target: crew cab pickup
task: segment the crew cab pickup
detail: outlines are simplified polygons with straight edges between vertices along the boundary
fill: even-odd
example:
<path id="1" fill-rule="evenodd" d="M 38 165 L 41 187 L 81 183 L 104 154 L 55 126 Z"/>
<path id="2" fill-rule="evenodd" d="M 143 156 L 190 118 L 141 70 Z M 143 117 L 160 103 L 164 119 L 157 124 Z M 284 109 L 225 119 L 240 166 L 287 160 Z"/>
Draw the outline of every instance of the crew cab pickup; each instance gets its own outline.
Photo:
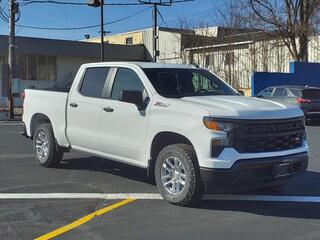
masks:
<path id="1" fill-rule="evenodd" d="M 308 159 L 306 138 L 303 113 L 297 106 L 288 106 L 268 100 L 241 96 L 238 92 L 215 75 L 203 69 L 192 66 L 154 63 L 109 62 L 85 64 L 81 66 L 74 80 L 70 90 L 39 90 L 29 89 L 25 90 L 23 121 L 25 125 L 25 135 L 33 140 L 33 146 L 36 160 L 45 167 L 54 167 L 62 160 L 63 154 L 71 149 L 78 150 L 112 160 L 145 168 L 150 178 L 155 180 L 158 190 L 167 201 L 173 204 L 184 206 L 192 204 L 201 199 L 208 186 L 213 185 L 219 188 L 239 188 L 246 187 L 263 188 L 279 186 L 285 183 L 291 178 L 306 171 Z"/>

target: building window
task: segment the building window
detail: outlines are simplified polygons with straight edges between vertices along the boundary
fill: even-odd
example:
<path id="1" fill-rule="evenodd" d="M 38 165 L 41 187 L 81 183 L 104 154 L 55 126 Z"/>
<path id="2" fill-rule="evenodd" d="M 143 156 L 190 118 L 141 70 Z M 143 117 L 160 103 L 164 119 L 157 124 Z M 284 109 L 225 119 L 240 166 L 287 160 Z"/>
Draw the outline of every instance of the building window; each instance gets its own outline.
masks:
<path id="1" fill-rule="evenodd" d="M 214 54 L 209 54 L 207 55 L 206 56 L 205 62 L 206 61 L 205 63 L 207 68 L 208 67 L 210 66 L 213 67 L 214 65 Z"/>
<path id="2" fill-rule="evenodd" d="M 2 79 L 2 70 L 3 64 L 6 64 L 7 62 L 7 56 L 4 56 L 0 55 L 0 79 Z"/>
<path id="3" fill-rule="evenodd" d="M 37 80 L 37 56 L 33 55 L 29 55 L 31 56 L 28 56 L 28 80 Z"/>
<path id="4" fill-rule="evenodd" d="M 48 70 L 48 80 L 56 80 L 56 57 L 52 56 L 48 56 L 47 58 Z"/>
<path id="5" fill-rule="evenodd" d="M 225 55 L 225 64 L 228 65 L 232 65 L 234 62 L 234 53 L 232 52 L 226 52 Z"/>
<path id="6" fill-rule="evenodd" d="M 19 68 L 19 77 L 23 80 L 56 80 L 57 78 L 57 61 L 56 56 L 47 56 L 43 55 L 39 56 L 33 55 L 20 55 L 17 57 L 17 61 Z"/>
<path id="7" fill-rule="evenodd" d="M 126 44 L 128 45 L 132 45 L 133 43 L 133 38 L 132 37 L 128 37 L 127 39 L 126 37 Z"/>
<path id="8" fill-rule="evenodd" d="M 19 55 L 17 61 L 19 68 L 19 72 L 17 76 L 21 79 L 23 80 L 27 80 L 27 55 Z"/>
<path id="9" fill-rule="evenodd" d="M 38 80 L 47 80 L 47 60 L 46 56 L 38 56 Z"/>

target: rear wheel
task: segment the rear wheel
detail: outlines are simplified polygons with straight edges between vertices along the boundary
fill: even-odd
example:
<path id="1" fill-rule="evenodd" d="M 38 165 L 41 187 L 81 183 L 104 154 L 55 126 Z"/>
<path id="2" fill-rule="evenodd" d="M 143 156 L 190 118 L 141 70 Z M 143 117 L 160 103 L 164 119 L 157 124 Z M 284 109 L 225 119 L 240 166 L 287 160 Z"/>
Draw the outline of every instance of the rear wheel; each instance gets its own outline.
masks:
<path id="1" fill-rule="evenodd" d="M 200 177 L 199 168 L 193 147 L 185 144 L 174 144 L 166 147 L 161 151 L 157 159 L 155 169 L 155 178 L 157 186 L 163 198 L 174 205 L 185 206 L 193 205 L 202 198 L 204 190 L 203 184 Z"/>
<path id="2" fill-rule="evenodd" d="M 35 131 L 33 138 L 33 147 L 36 161 L 42 165 L 42 166 L 49 167 L 53 167 L 57 166 L 60 162 L 62 160 L 64 151 L 63 150 L 57 143 L 55 139 L 52 127 L 50 123 L 43 123 L 45 124 L 40 124 Z"/>

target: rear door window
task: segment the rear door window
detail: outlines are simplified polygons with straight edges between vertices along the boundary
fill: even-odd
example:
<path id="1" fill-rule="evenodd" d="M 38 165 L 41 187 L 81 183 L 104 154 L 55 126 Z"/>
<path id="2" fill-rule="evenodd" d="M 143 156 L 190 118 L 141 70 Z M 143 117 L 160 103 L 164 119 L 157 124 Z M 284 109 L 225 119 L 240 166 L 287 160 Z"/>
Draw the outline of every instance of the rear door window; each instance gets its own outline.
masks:
<path id="1" fill-rule="evenodd" d="M 83 79 L 82 84 L 79 92 L 85 96 L 97 98 L 102 98 L 102 94 L 106 81 L 109 70 L 109 68 L 103 67 L 98 67 L 94 68 L 88 68 Z"/>
<path id="2" fill-rule="evenodd" d="M 293 96 L 300 97 L 301 97 L 301 90 L 297 89 L 290 89 L 290 93 L 291 92 Z"/>
<path id="3" fill-rule="evenodd" d="M 287 90 L 284 88 L 276 88 L 274 93 L 273 96 L 273 97 L 278 98 L 284 97 L 288 96 Z"/>

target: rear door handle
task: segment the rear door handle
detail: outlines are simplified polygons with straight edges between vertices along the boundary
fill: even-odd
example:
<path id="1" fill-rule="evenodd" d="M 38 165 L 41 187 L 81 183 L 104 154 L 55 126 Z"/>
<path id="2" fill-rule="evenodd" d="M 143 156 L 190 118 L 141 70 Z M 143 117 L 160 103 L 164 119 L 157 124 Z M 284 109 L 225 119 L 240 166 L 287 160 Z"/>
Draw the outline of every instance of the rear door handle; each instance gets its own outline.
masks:
<path id="1" fill-rule="evenodd" d="M 113 112 L 114 110 L 115 109 L 108 107 L 106 107 L 102 109 L 106 112 Z"/>
<path id="2" fill-rule="evenodd" d="M 74 107 L 78 107 L 78 104 L 74 103 L 71 103 L 69 104 L 70 106 L 76 108 Z"/>

